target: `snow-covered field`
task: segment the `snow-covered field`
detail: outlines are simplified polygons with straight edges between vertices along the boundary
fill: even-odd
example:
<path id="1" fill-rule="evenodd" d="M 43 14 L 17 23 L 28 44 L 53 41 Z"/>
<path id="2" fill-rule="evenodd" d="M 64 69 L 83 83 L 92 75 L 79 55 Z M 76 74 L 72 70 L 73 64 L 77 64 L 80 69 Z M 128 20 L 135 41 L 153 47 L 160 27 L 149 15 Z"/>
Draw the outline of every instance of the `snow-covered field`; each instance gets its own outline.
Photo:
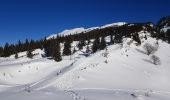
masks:
<path id="1" fill-rule="evenodd" d="M 8 58 L 0 58 L 0 100 L 170 100 L 170 66 L 170 55 L 169 51 L 170 49 L 170 45 L 166 43 L 159 40 L 157 45 L 158 49 L 154 54 L 160 58 L 161 63 L 158 65 L 154 65 L 152 61 L 148 55 L 146 55 L 143 46 L 145 43 L 149 43 L 155 45 L 157 39 L 149 38 L 147 40 L 143 40 L 141 46 L 136 46 L 134 41 L 128 38 L 125 38 L 123 44 L 117 44 L 109 46 L 107 50 L 98 51 L 98 52 L 87 57 L 84 54 L 85 48 L 71 56 L 65 56 L 61 62 L 56 62 L 40 56 L 44 52 L 38 49 L 34 51 L 34 54 L 38 54 L 32 59 L 25 58 L 26 52 L 19 53 L 20 58 L 16 60 L 13 55 Z M 73 42 L 73 46 L 75 46 L 77 42 Z"/>

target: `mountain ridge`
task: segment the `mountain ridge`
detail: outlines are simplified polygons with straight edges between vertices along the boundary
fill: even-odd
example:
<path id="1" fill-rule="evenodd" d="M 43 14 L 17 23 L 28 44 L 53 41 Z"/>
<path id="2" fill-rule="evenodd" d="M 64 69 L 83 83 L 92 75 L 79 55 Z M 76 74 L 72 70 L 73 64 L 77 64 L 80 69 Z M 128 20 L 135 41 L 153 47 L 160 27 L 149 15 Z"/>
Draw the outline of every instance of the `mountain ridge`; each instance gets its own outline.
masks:
<path id="1" fill-rule="evenodd" d="M 57 36 L 58 35 L 64 35 L 64 36 L 68 35 L 72 35 L 81 33 L 85 32 L 83 33 L 91 31 L 95 29 L 100 29 L 110 27 L 116 27 L 121 26 L 127 24 L 126 22 L 115 22 L 117 23 L 107 24 L 100 27 L 96 26 L 96 27 L 87 28 L 81 27 L 79 28 L 67 29 L 63 31 L 56 34 L 51 35 L 46 38 L 49 39 L 50 39 L 54 37 L 55 39 Z"/>

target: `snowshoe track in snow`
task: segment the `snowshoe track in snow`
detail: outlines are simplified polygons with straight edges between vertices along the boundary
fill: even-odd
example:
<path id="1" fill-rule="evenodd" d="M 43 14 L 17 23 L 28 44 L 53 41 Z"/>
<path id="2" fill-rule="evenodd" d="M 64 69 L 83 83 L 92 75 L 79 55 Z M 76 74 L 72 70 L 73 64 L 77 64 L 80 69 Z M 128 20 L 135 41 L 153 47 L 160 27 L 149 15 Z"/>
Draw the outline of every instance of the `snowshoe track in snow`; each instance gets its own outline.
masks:
<path id="1" fill-rule="evenodd" d="M 65 93 L 73 98 L 73 100 L 87 100 L 85 98 L 81 96 L 76 92 L 72 90 L 65 90 Z"/>

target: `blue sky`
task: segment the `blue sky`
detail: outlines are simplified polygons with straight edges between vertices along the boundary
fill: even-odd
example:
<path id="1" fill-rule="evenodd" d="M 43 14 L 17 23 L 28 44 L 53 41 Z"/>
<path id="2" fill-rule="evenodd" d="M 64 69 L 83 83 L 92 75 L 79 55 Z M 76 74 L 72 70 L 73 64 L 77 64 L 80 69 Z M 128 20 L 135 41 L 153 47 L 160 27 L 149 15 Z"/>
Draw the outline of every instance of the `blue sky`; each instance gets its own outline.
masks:
<path id="1" fill-rule="evenodd" d="M 39 39 L 64 30 L 79 27 L 84 27 L 86 28 L 95 26 L 99 26 L 110 23 L 123 21 L 130 22 L 144 22 L 151 21 L 155 23 L 159 20 L 160 17 L 170 15 L 170 0 L 0 0 L 0 45 L 4 45 L 7 42 L 11 43 L 15 43 L 19 40 L 25 40 L 25 38 Z"/>

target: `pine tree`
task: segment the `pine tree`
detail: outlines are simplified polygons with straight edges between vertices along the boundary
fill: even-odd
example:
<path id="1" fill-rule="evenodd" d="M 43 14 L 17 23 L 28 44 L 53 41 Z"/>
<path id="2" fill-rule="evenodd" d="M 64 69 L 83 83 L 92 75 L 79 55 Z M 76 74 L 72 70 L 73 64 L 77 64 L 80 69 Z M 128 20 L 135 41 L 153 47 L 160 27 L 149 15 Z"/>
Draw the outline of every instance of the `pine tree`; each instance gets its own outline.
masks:
<path id="1" fill-rule="evenodd" d="M 53 50 L 55 45 L 55 41 L 56 40 L 52 39 L 50 40 L 49 40 L 45 42 L 43 47 L 44 47 L 45 56 L 48 57 L 52 57 L 53 55 Z"/>
<path id="2" fill-rule="evenodd" d="M 31 59 L 33 58 L 33 55 L 31 50 L 28 50 L 27 53 L 27 57 Z"/>
<path id="3" fill-rule="evenodd" d="M 89 53 L 90 52 L 90 48 L 88 44 L 86 48 L 86 53 Z"/>
<path id="4" fill-rule="evenodd" d="M 49 49 L 49 45 L 47 41 L 45 40 L 43 45 L 45 56 L 48 57 L 50 56 L 49 52 L 50 50 Z"/>
<path id="5" fill-rule="evenodd" d="M 9 44 L 7 42 L 4 47 L 3 57 L 7 57 L 10 56 Z"/>
<path id="6" fill-rule="evenodd" d="M 79 50 L 83 49 L 83 46 L 85 46 L 85 42 L 86 41 L 83 40 L 79 41 L 79 42 L 78 46 Z"/>
<path id="7" fill-rule="evenodd" d="M 122 43 L 122 36 L 120 34 L 116 34 L 114 39 L 114 43 Z"/>
<path id="8" fill-rule="evenodd" d="M 89 38 L 88 37 L 87 44 L 88 46 L 91 42 Z"/>
<path id="9" fill-rule="evenodd" d="M 74 46 L 73 53 L 73 54 L 77 51 L 75 47 Z"/>
<path id="10" fill-rule="evenodd" d="M 106 44 L 105 37 L 102 37 L 99 49 L 102 50 L 104 50 L 106 48 Z"/>
<path id="11" fill-rule="evenodd" d="M 113 35 L 110 35 L 110 44 L 114 44 Z"/>
<path id="12" fill-rule="evenodd" d="M 145 40 L 147 40 L 147 36 L 146 35 L 144 36 Z"/>
<path id="13" fill-rule="evenodd" d="M 15 59 L 18 59 L 18 53 L 15 54 Z"/>
<path id="14" fill-rule="evenodd" d="M 4 56 L 3 55 L 3 47 L 0 47 L 0 57 Z"/>
<path id="15" fill-rule="evenodd" d="M 21 52 L 24 51 L 22 47 L 22 44 L 20 40 L 19 39 L 18 44 L 17 52 Z"/>
<path id="16" fill-rule="evenodd" d="M 31 39 L 29 46 L 29 49 L 33 50 L 32 51 L 36 48 L 35 45 L 35 41 Z"/>
<path id="17" fill-rule="evenodd" d="M 141 44 L 141 40 L 140 40 L 138 32 L 137 34 L 136 32 L 134 36 L 133 34 L 133 41 L 134 39 L 137 43 Z"/>
<path id="18" fill-rule="evenodd" d="M 71 44 L 69 40 L 67 40 L 64 44 L 63 55 L 67 56 L 70 55 L 71 55 Z"/>
<path id="19" fill-rule="evenodd" d="M 29 48 L 29 42 L 27 38 L 25 41 L 25 48 L 27 52 Z"/>
<path id="20" fill-rule="evenodd" d="M 95 53 L 99 48 L 100 41 L 99 38 L 96 38 L 93 43 L 92 50 L 93 53 Z"/>
<path id="21" fill-rule="evenodd" d="M 60 49 L 60 43 L 59 45 L 58 41 L 56 45 L 54 45 L 53 50 L 53 59 L 58 62 L 62 60 Z"/>
<path id="22" fill-rule="evenodd" d="M 166 33 L 167 37 L 168 43 L 170 43 L 170 29 L 168 29 Z"/>

